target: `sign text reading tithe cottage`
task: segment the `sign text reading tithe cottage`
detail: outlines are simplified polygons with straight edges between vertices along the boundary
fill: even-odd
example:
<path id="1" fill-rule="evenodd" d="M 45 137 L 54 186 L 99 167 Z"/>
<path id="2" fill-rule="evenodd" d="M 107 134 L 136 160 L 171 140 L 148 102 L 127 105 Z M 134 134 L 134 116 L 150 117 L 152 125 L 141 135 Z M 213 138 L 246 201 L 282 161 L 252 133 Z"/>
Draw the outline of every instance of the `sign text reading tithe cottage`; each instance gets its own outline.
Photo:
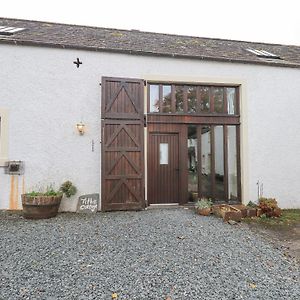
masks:
<path id="1" fill-rule="evenodd" d="M 99 194 L 86 194 L 88 195 L 83 195 L 79 197 L 77 207 L 77 212 L 86 213 L 95 213 L 98 211 L 99 199 Z"/>

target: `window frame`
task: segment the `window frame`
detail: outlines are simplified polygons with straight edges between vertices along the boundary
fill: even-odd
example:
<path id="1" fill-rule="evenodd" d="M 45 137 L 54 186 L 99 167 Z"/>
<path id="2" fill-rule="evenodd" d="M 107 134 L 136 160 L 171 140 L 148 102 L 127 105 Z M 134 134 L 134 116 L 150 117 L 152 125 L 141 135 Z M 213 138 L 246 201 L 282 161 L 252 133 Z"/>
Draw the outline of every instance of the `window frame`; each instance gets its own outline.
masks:
<path id="1" fill-rule="evenodd" d="M 197 116 L 195 115 L 204 116 L 222 116 L 226 117 L 235 116 L 240 117 L 240 98 L 239 94 L 240 84 L 200 83 L 171 82 L 147 81 L 147 114 L 160 115 L 189 115 Z M 171 86 L 171 112 L 165 113 L 161 111 L 162 96 L 162 92 L 159 93 L 159 105 L 158 112 L 151 112 L 150 101 L 150 85 L 157 85 L 159 90 L 162 91 L 164 85 Z M 212 89 L 215 88 L 223 88 L 223 101 L 224 113 L 219 113 L 214 111 L 214 98 L 212 94 Z M 200 101 L 199 97 L 201 97 L 200 90 L 201 87 L 209 87 L 209 103 L 210 105 L 209 112 L 200 112 Z M 196 97 L 197 97 L 196 102 L 195 112 L 188 112 L 187 97 L 187 91 L 188 87 L 195 87 L 197 92 Z M 235 88 L 235 110 L 234 114 L 228 114 L 227 107 L 227 96 L 226 89 Z M 176 86 L 182 86 L 184 90 L 183 101 L 183 112 L 176 112 Z"/>

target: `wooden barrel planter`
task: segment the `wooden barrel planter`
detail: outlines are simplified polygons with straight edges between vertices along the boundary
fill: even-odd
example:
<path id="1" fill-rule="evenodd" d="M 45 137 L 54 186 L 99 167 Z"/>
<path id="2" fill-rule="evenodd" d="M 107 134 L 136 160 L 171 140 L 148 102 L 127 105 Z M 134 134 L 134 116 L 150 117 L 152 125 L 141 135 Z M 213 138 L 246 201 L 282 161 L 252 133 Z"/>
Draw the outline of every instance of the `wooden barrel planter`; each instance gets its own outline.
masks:
<path id="1" fill-rule="evenodd" d="M 45 219 L 54 217 L 58 214 L 58 210 L 61 202 L 62 196 L 63 195 L 55 196 L 31 196 L 24 194 L 20 196 L 22 197 L 23 214 L 24 218 L 29 219 Z"/>

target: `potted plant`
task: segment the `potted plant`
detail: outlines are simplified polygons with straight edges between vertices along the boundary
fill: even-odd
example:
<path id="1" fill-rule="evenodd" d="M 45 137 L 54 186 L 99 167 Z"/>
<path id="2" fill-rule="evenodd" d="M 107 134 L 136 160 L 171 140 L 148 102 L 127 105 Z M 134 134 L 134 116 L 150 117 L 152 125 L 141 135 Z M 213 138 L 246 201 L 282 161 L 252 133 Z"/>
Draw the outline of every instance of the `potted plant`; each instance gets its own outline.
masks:
<path id="1" fill-rule="evenodd" d="M 58 213 L 58 211 L 63 195 L 70 197 L 76 193 L 77 191 L 76 187 L 69 181 L 63 183 L 59 190 L 55 190 L 52 185 L 47 186 L 46 190 L 40 189 L 37 191 L 32 191 L 28 193 L 21 195 L 23 210 L 23 214 L 24 218 L 31 219 L 43 219 L 55 217 Z"/>
<path id="2" fill-rule="evenodd" d="M 281 209 L 278 206 L 276 199 L 272 198 L 265 198 L 261 197 L 260 199 L 259 197 L 259 205 L 258 205 L 261 210 L 261 213 L 267 216 L 268 217 L 280 217 L 282 212 L 281 213 Z"/>
<path id="3" fill-rule="evenodd" d="M 195 208 L 198 214 L 205 216 L 207 216 L 211 214 L 212 203 L 211 199 L 206 198 L 202 198 L 195 203 Z"/>
<path id="4" fill-rule="evenodd" d="M 257 215 L 257 206 L 254 202 L 250 201 L 249 201 L 247 205 L 247 217 L 256 217 Z"/>
<path id="5" fill-rule="evenodd" d="M 71 181 L 67 181 L 63 183 L 60 188 L 60 192 L 61 192 L 68 198 L 69 198 L 77 193 L 77 189 L 73 184 Z"/>

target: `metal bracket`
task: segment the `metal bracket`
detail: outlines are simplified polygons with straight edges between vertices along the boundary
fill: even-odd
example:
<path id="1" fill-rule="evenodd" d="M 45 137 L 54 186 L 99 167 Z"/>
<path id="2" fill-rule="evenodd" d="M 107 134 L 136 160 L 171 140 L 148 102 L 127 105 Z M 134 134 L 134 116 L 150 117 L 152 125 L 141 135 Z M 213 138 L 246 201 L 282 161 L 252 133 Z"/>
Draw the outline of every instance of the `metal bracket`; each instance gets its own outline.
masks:
<path id="1" fill-rule="evenodd" d="M 23 175 L 25 170 L 24 166 L 24 162 L 22 161 L 7 161 L 5 165 L 5 174 L 14 175 Z"/>

